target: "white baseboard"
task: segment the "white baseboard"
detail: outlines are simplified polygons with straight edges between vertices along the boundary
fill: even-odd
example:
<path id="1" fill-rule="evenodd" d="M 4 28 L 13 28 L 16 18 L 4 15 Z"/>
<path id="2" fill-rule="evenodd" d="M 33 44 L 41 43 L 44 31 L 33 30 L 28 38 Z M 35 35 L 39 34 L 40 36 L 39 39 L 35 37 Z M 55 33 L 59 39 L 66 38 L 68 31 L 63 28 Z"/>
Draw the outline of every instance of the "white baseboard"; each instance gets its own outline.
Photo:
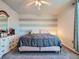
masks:
<path id="1" fill-rule="evenodd" d="M 62 46 L 66 48 L 70 51 L 78 55 L 79 55 L 79 52 L 78 52 L 72 48 L 63 43 L 62 42 Z"/>

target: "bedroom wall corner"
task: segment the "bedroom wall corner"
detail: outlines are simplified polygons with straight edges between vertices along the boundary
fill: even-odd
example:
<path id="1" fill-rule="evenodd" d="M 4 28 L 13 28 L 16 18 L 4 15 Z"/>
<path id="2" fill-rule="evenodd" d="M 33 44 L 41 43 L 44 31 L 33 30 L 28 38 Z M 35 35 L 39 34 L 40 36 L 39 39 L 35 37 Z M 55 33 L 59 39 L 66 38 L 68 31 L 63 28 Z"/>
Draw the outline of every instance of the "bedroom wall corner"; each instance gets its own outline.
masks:
<path id="1" fill-rule="evenodd" d="M 76 6 L 71 6 L 61 14 L 58 16 L 58 34 L 61 39 L 62 42 L 68 46 L 68 47 L 73 48 L 73 44 L 74 36 L 74 15 L 75 11 L 74 13 L 75 7 Z"/>

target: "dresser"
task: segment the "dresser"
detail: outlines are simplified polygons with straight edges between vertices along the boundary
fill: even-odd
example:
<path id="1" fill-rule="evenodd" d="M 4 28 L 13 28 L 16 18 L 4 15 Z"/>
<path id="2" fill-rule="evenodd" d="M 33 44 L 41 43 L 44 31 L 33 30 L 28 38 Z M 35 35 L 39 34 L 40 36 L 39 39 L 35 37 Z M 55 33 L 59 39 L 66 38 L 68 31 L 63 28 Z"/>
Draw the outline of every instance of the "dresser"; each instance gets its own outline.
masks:
<path id="1" fill-rule="evenodd" d="M 9 36 L 1 38 L 0 39 L 0 58 L 5 54 L 12 50 L 13 48 L 17 46 L 17 44 L 19 37 L 16 35 L 11 35 L 13 36 Z"/>

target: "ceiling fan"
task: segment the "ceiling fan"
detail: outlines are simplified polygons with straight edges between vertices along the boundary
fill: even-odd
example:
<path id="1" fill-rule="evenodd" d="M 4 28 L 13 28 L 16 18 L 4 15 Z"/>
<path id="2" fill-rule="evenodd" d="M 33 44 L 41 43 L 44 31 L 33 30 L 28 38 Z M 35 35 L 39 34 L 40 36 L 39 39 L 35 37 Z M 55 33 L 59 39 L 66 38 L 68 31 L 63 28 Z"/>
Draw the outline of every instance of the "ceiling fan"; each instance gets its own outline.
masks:
<path id="1" fill-rule="evenodd" d="M 44 4 L 45 5 L 50 5 L 50 3 L 44 0 L 34 0 L 32 1 L 28 3 L 27 2 L 27 6 L 35 5 L 33 6 L 36 6 L 40 11 L 40 7 Z"/>

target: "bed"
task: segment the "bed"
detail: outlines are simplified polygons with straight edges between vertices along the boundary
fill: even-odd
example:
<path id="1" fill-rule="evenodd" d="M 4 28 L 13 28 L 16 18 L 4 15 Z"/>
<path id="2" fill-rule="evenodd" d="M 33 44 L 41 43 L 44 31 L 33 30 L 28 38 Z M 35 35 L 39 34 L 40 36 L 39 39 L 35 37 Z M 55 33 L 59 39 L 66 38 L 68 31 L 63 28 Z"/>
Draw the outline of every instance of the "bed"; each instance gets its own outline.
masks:
<path id="1" fill-rule="evenodd" d="M 30 34 L 24 35 L 19 38 L 18 47 L 18 51 L 22 52 L 26 52 L 24 51 L 28 52 L 29 50 L 29 52 L 36 51 L 40 51 L 38 52 L 42 51 L 40 52 L 45 51 L 51 51 L 49 52 L 53 51 L 60 52 L 61 48 L 60 50 L 61 46 L 61 42 L 57 36 L 56 35 L 52 35 L 48 33 L 44 33 L 40 34 L 41 33 L 37 34 Z"/>

